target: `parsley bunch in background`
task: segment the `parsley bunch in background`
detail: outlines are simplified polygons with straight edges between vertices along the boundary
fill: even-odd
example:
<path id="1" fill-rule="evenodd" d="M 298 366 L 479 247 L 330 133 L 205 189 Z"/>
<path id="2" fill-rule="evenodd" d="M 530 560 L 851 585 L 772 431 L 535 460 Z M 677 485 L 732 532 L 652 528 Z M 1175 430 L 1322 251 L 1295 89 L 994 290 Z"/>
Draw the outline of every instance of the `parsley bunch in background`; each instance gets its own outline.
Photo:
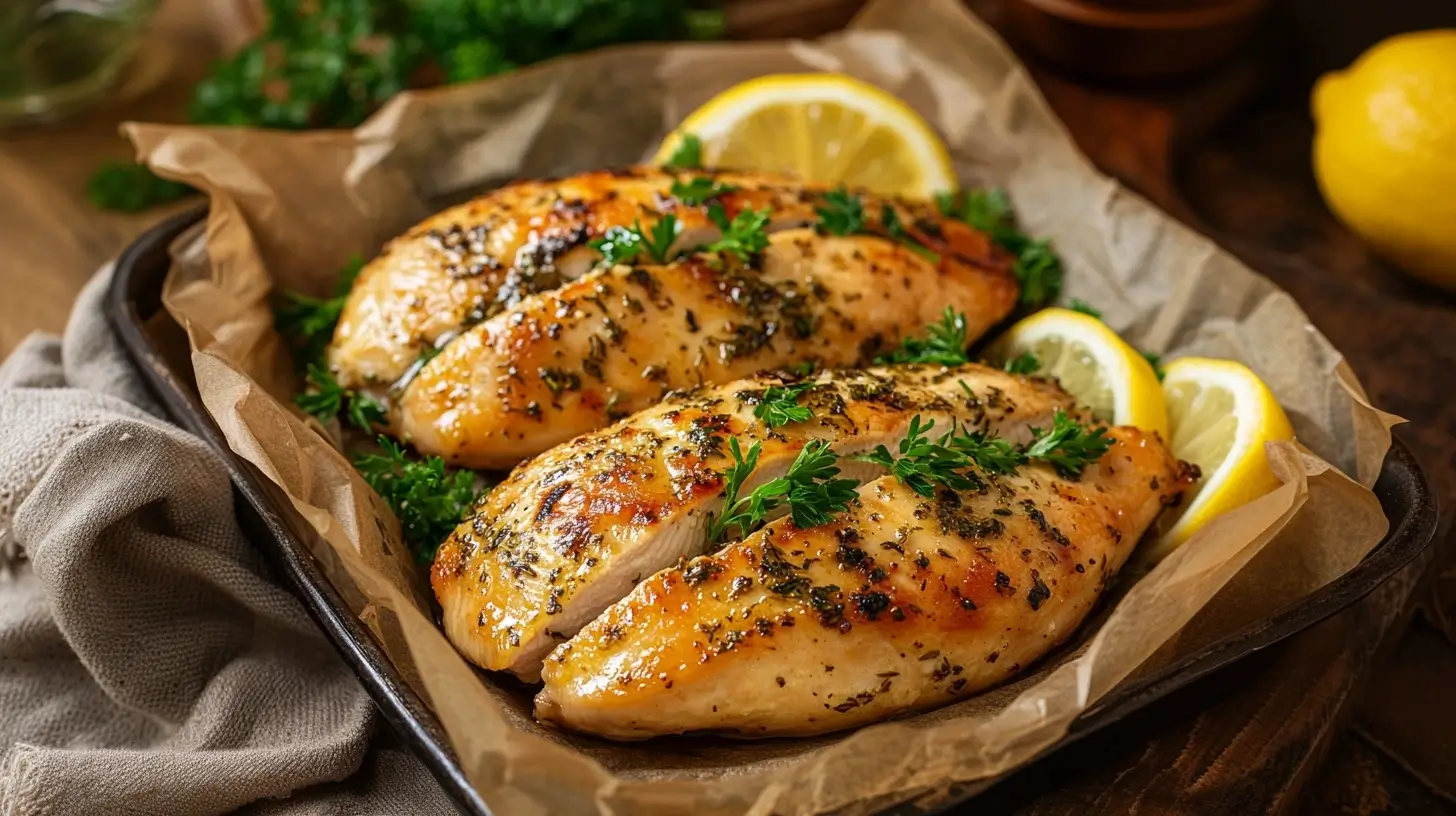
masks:
<path id="1" fill-rule="evenodd" d="M 195 124 L 289 129 L 344 128 L 358 125 L 393 95 L 408 88 L 463 82 L 497 75 L 541 60 L 621 42 L 716 38 L 722 34 L 722 11 L 691 9 L 689 0 L 266 0 L 267 28 L 258 38 L 216 66 L 194 91 L 188 119 Z M 103 209 L 135 211 L 183 197 L 193 191 L 184 185 L 161 181 L 139 165 L 111 163 L 101 168 L 88 185 L 88 195 Z"/>

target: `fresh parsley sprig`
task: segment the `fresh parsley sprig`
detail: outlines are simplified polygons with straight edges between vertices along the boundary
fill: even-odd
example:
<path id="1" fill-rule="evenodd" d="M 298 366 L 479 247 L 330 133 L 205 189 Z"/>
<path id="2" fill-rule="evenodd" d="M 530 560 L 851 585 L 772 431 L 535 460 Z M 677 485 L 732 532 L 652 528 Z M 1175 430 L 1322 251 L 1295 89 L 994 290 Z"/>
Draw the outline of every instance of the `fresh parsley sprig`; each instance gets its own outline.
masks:
<path id="1" fill-rule="evenodd" d="M 392 508 L 400 522 L 405 540 L 422 564 L 431 561 L 440 543 L 448 537 L 477 499 L 474 474 L 469 471 L 447 469 L 439 456 L 415 460 L 408 456 L 404 448 L 387 437 L 381 436 L 377 439 L 383 453 L 358 455 L 354 461 L 355 467 L 364 479 Z"/>
<path id="2" fill-rule="evenodd" d="M 685 182 L 680 180 L 674 181 L 670 189 L 670 194 L 684 204 L 693 205 L 700 205 L 724 194 L 738 190 L 736 186 L 718 182 L 713 178 L 699 176 Z"/>
<path id="3" fill-rule="evenodd" d="M 1038 356 L 1030 352 L 1025 352 L 1006 361 L 1003 367 L 1006 372 L 1019 375 L 1027 375 L 1035 373 L 1041 366 Z"/>
<path id="4" fill-rule="evenodd" d="M 937 484 L 956 490 L 968 490 L 978 487 L 981 482 L 963 471 L 972 463 L 967 454 L 948 446 L 952 434 L 943 435 L 939 440 L 932 441 L 928 434 L 935 424 L 933 420 L 922 425 L 922 417 L 917 413 L 911 420 L 907 434 L 899 443 L 899 456 L 895 456 L 882 444 L 870 452 L 857 455 L 856 459 L 883 466 L 914 492 L 925 497 L 933 497 Z"/>
<path id="5" fill-rule="evenodd" d="M 935 198 L 943 215 L 962 220 L 990 236 L 992 240 L 1017 258 L 1012 268 L 1021 286 L 1020 304 L 1030 308 L 1037 308 L 1055 300 L 1060 293 L 1063 279 L 1061 262 L 1046 240 L 1034 240 L 1020 229 L 1015 220 L 1009 200 L 1003 190 L 991 189 L 940 193 Z"/>
<path id="6" fill-rule="evenodd" d="M 667 167 L 686 169 L 700 169 L 703 167 L 701 139 L 693 133 L 685 133 L 675 150 L 666 163 Z"/>
<path id="7" fill-rule="evenodd" d="M 1101 426 L 1089 428 L 1071 417 L 1061 409 L 1057 409 L 1053 418 L 1053 426 L 1050 430 L 1032 429 L 1033 442 L 1025 451 L 1027 458 L 1047 462 L 1063 477 L 1071 479 L 1079 478 L 1086 467 L 1101 458 L 1110 448 L 1112 440 L 1106 436 L 1107 429 Z"/>
<path id="8" fill-rule="evenodd" d="M 948 305 L 938 323 L 927 326 L 925 338 L 905 338 L 900 347 L 887 356 L 875 359 L 876 364 L 900 364 L 911 363 L 938 364 L 950 366 L 965 364 L 969 361 L 966 351 L 970 341 L 965 314 L 956 312 Z"/>
<path id="9" fill-rule="evenodd" d="M 818 227 L 824 232 L 842 236 L 847 236 L 862 232 L 865 228 L 865 220 L 863 204 L 860 199 L 841 187 L 825 194 L 822 198 L 821 204 L 815 211 L 819 217 Z"/>
<path id="10" fill-rule="evenodd" d="M 768 246 L 769 241 L 766 229 L 771 213 L 770 207 L 759 211 L 744 209 L 730 220 L 720 202 L 714 201 L 709 204 L 708 217 L 723 232 L 719 239 L 704 246 L 702 252 L 732 254 L 745 264 Z"/>
<path id="11" fill-rule="evenodd" d="M 951 435 L 945 442 L 950 448 L 966 457 L 983 471 L 1004 475 L 1014 473 L 1018 467 L 1027 461 L 1026 455 L 1006 439 L 990 436 L 984 431 L 969 432 L 962 430 Z"/>
<path id="12" fill-rule="evenodd" d="M 841 187 L 824 195 L 816 212 L 819 216 L 818 227 L 824 233 L 845 236 L 858 234 L 887 236 L 935 263 L 939 262 L 940 256 L 911 235 L 899 218 L 897 211 L 887 203 L 881 209 L 880 225 L 884 233 L 876 231 L 866 219 L 862 200 Z"/>
<path id="13" fill-rule="evenodd" d="M 283 303 L 275 309 L 275 325 L 291 346 L 299 368 L 304 368 L 319 361 L 332 336 L 350 292 L 364 264 L 363 258 L 355 254 L 341 270 L 333 297 L 317 298 L 290 291 L 282 291 Z"/>
<path id="14" fill-rule="evenodd" d="M 1102 317 L 1101 311 L 1090 304 L 1078 298 L 1073 297 L 1070 301 L 1068 307 L 1072 310 L 1092 317 L 1101 321 Z"/>
<path id="15" fill-rule="evenodd" d="M 299 408 L 325 422 L 341 413 L 349 423 L 362 430 L 369 431 L 377 424 L 383 423 L 386 417 L 385 409 L 381 404 L 368 395 L 342 387 L 328 369 L 312 362 L 308 367 L 306 382 L 310 389 L 295 396 L 294 401 Z"/>
<path id="16" fill-rule="evenodd" d="M 609 266 L 631 263 L 645 251 L 651 259 L 663 264 L 670 260 L 671 248 L 682 228 L 681 224 L 673 214 L 664 216 L 644 232 L 640 220 L 635 220 L 631 228 L 616 226 L 607 229 L 602 237 L 589 241 L 588 245 L 602 255 L 602 265 Z"/>
<path id="17" fill-rule="evenodd" d="M 754 416 L 761 420 L 767 428 L 772 429 L 793 423 L 806 421 L 812 418 L 813 414 L 810 408 L 796 403 L 799 397 L 815 385 L 811 381 L 784 386 L 772 386 L 766 389 L 754 411 Z"/>
<path id="18" fill-rule="evenodd" d="M 715 544 L 726 542 L 729 531 L 736 531 L 736 538 L 742 538 L 761 526 L 769 512 L 786 503 L 795 526 L 806 529 L 827 523 L 854 500 L 859 483 L 853 479 L 839 478 L 838 457 L 824 440 L 811 440 L 800 452 L 783 476 L 764 483 L 745 496 L 739 496 L 743 483 L 758 465 L 762 444 L 755 442 L 744 455 L 736 437 L 729 440 L 729 451 L 735 463 L 724 471 L 725 492 L 722 512 L 711 519 L 709 527 L 709 542 Z"/>

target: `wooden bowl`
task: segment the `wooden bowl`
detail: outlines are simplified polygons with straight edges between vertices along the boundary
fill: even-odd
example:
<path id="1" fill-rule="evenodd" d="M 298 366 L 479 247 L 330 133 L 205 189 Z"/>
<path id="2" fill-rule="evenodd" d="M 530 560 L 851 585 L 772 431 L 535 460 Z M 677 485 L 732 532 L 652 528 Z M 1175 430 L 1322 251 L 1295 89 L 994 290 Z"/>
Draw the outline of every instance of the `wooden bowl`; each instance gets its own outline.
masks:
<path id="1" fill-rule="evenodd" d="M 1005 17 L 1012 36 L 1041 59 L 1062 70 L 1081 77 L 1124 83 L 1163 83 L 1208 71 L 1230 57 L 1255 31 L 1268 0 L 1036 0 L 1005 0 Z"/>

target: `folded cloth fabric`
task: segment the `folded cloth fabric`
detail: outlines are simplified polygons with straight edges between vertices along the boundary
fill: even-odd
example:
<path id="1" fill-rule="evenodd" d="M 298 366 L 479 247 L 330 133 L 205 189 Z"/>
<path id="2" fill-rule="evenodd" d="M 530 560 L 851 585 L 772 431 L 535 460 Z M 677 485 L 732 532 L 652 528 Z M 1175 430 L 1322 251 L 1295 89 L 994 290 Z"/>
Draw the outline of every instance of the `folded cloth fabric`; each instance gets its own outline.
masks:
<path id="1" fill-rule="evenodd" d="M 249 813 L 450 813 L 450 802 L 422 765 L 379 723 L 369 698 L 300 605 L 280 584 L 235 522 L 229 478 L 221 461 L 201 441 L 164 421 L 101 313 L 110 270 L 105 268 L 81 294 L 63 338 L 32 336 L 0 367 L 0 757 L 0 814 L 211 814 L 243 810 Z"/>

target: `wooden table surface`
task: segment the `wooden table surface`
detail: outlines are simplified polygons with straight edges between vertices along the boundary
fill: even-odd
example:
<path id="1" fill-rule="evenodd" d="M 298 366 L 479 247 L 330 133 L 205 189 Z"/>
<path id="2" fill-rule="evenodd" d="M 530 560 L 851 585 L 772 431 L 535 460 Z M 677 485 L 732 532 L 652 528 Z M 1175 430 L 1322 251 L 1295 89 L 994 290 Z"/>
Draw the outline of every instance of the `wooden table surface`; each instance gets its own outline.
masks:
<path id="1" fill-rule="evenodd" d="M 1456 735 L 1456 705 L 1444 702 L 1456 662 L 1451 645 L 1431 627 L 1406 628 L 1414 602 L 1427 585 L 1434 551 L 1361 603 L 1294 639 L 1176 696 L 1173 700 L 995 788 L 965 812 L 1045 814 L 1155 812 L 1247 814 L 1280 811 L 1363 814 L 1456 812 L 1433 788 L 1456 791 L 1456 750 L 1429 733 Z M 1261 96 L 1264 101 L 1210 133 L 1208 110 L 1241 97 L 1217 86 L 1198 95 L 1127 95 L 1093 89 L 1038 71 L 1038 80 L 1081 144 L 1100 166 L 1226 246 L 1293 293 L 1347 354 L 1377 403 L 1416 421 L 1405 433 L 1437 477 L 1444 497 L 1456 496 L 1456 415 L 1447 409 L 1456 344 L 1456 300 L 1408 282 L 1368 253 L 1325 212 L 1308 176 L 1308 134 L 1298 89 Z M 84 199 L 84 181 L 99 161 L 131 154 L 115 130 L 122 119 L 179 121 L 190 89 L 219 49 L 212 25 L 195 1 L 166 1 L 146 53 L 149 74 L 89 113 L 51 126 L 0 133 L 0 279 L 10 296 L 0 299 L 0 357 L 34 329 L 60 331 L 75 295 L 94 271 L 141 231 L 187 203 L 136 215 L 101 214 Z M 851 4 L 841 0 L 806 0 L 798 17 L 774 11 L 767 0 L 749 0 L 739 5 L 735 23 L 763 34 L 806 34 L 842 23 Z M 995 22 L 995 0 L 971 0 L 971 5 Z"/>

